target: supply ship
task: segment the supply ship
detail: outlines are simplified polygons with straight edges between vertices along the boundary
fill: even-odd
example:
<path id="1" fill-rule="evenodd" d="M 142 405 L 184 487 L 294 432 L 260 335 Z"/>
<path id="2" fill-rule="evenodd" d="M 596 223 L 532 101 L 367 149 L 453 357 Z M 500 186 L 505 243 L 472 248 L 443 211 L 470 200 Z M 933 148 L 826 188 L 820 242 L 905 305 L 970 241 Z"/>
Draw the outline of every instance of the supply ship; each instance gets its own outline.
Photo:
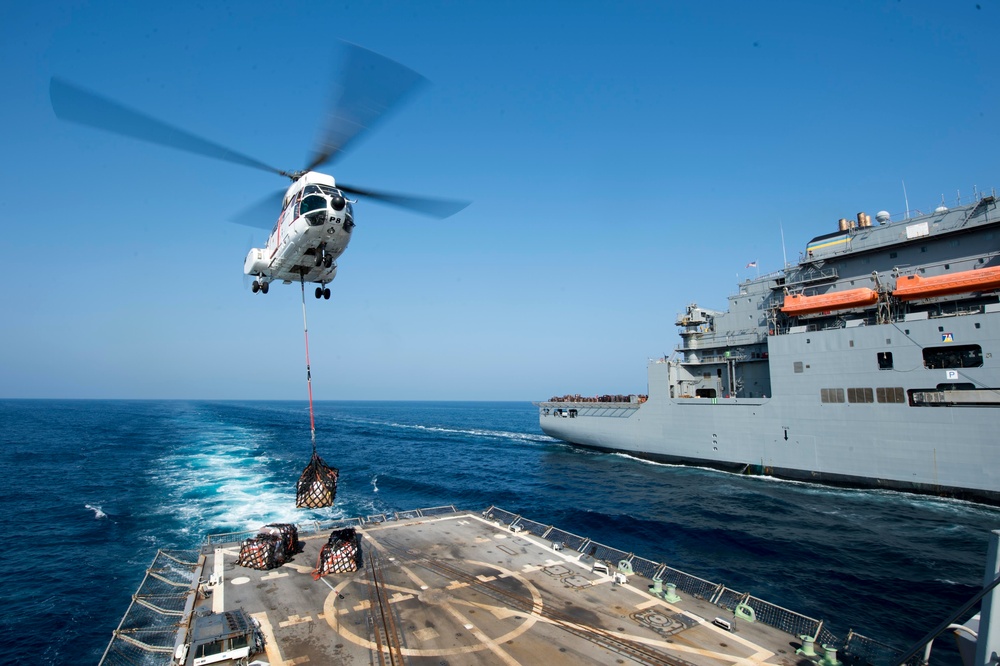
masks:
<path id="1" fill-rule="evenodd" d="M 724 470 L 848 486 L 885 488 L 1000 504 L 1000 454 L 995 431 L 1000 418 L 1000 221 L 995 192 L 975 194 L 973 201 L 895 220 L 885 211 L 840 220 L 835 231 L 812 238 L 799 259 L 782 270 L 743 281 L 723 312 L 691 304 L 677 318 L 681 341 L 673 355 L 648 362 L 648 395 L 563 396 L 539 403 L 541 429 L 550 436 L 584 447 L 625 453 L 660 462 L 705 466 Z"/>

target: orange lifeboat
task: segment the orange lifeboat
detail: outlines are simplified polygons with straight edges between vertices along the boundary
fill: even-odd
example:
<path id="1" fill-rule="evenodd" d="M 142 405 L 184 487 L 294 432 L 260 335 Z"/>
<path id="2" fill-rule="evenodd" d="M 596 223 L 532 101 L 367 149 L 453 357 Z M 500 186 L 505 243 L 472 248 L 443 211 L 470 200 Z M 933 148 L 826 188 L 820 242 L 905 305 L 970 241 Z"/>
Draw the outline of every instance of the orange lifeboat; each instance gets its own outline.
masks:
<path id="1" fill-rule="evenodd" d="M 958 272 L 926 278 L 915 275 L 910 275 L 899 278 L 893 295 L 902 300 L 911 300 L 978 291 L 986 291 L 1000 288 L 1000 267 L 992 267 L 983 269 Z"/>
<path id="2" fill-rule="evenodd" d="M 799 294 L 786 294 L 781 312 L 792 316 L 812 314 L 829 311 L 870 306 L 876 303 L 878 299 L 878 293 L 870 288 L 861 288 L 810 296 Z"/>

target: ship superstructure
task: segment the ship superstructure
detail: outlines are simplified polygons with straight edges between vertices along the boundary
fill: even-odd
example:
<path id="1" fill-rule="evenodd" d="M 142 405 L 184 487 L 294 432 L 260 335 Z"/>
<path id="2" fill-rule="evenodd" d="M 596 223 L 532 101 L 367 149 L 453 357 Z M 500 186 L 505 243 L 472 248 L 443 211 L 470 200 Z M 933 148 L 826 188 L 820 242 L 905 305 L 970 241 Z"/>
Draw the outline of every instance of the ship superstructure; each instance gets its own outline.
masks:
<path id="1" fill-rule="evenodd" d="M 811 239 L 796 265 L 740 283 L 725 312 L 690 304 L 677 319 L 681 340 L 673 356 L 649 361 L 648 396 L 619 396 L 614 399 L 567 396 L 540 403 L 540 427 L 551 436 L 582 446 L 625 452 L 649 459 L 856 486 L 892 488 L 1000 503 L 1000 445 L 994 432 L 1000 420 L 1000 308 L 1000 217 L 995 194 L 978 194 L 971 203 L 894 221 L 887 212 L 840 220 L 836 231 Z"/>

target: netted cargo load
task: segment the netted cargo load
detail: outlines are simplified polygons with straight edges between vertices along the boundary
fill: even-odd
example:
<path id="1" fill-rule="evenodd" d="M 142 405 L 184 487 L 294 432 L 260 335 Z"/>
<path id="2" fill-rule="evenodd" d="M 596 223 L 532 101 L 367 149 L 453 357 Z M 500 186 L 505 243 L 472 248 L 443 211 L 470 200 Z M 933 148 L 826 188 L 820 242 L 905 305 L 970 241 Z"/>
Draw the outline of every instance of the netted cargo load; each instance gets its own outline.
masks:
<path id="1" fill-rule="evenodd" d="M 362 565 L 362 556 L 359 536 L 354 528 L 344 528 L 332 532 L 328 541 L 321 549 L 317 564 L 313 574 L 314 579 L 333 573 L 346 573 L 357 571 Z"/>
<path id="2" fill-rule="evenodd" d="M 259 570 L 268 570 L 281 566 L 286 560 L 286 552 L 284 543 L 281 538 L 267 534 L 259 534 L 259 535 L 246 540 L 241 545 L 240 552 L 236 565 Z"/>
<path id="3" fill-rule="evenodd" d="M 339 469 L 328 466 L 314 450 L 311 460 L 301 475 L 297 485 L 297 491 L 296 508 L 320 508 L 329 507 L 334 504 L 339 473 Z"/>
<path id="4" fill-rule="evenodd" d="M 272 536 L 278 538 L 282 541 L 287 559 L 291 559 L 294 554 L 300 552 L 297 527 L 293 524 L 279 523 L 273 523 L 265 526 L 259 530 L 258 536 Z"/>
<path id="5" fill-rule="evenodd" d="M 290 560 L 300 549 L 297 536 L 299 532 L 294 524 L 274 523 L 261 527 L 256 536 L 242 542 L 237 565 L 260 570 L 266 570 L 278 567 Z"/>

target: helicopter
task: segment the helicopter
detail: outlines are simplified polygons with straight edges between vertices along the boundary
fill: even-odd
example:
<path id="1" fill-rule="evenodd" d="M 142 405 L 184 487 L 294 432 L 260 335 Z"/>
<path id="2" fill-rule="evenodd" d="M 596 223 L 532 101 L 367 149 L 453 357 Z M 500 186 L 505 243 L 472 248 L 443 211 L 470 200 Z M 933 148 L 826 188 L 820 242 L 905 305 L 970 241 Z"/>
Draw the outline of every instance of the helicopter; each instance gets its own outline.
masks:
<path id="1" fill-rule="evenodd" d="M 332 294 L 328 285 L 337 275 L 337 260 L 348 247 L 355 225 L 353 201 L 347 195 L 356 195 L 442 219 L 463 210 L 469 202 L 384 192 L 337 183 L 332 176 L 315 170 L 342 157 L 349 145 L 367 131 L 426 80 L 418 73 L 384 56 L 352 44 L 341 43 L 346 55 L 339 83 L 340 94 L 332 106 L 329 121 L 305 169 L 294 171 L 282 170 L 56 77 L 50 79 L 50 101 L 56 117 L 129 137 L 273 173 L 292 180 L 286 191 L 273 193 L 233 221 L 261 227 L 262 209 L 281 209 L 263 248 L 251 248 L 244 261 L 244 274 L 253 278 L 252 293 L 268 293 L 270 282 L 294 283 L 316 283 L 315 298 L 329 299 Z"/>

